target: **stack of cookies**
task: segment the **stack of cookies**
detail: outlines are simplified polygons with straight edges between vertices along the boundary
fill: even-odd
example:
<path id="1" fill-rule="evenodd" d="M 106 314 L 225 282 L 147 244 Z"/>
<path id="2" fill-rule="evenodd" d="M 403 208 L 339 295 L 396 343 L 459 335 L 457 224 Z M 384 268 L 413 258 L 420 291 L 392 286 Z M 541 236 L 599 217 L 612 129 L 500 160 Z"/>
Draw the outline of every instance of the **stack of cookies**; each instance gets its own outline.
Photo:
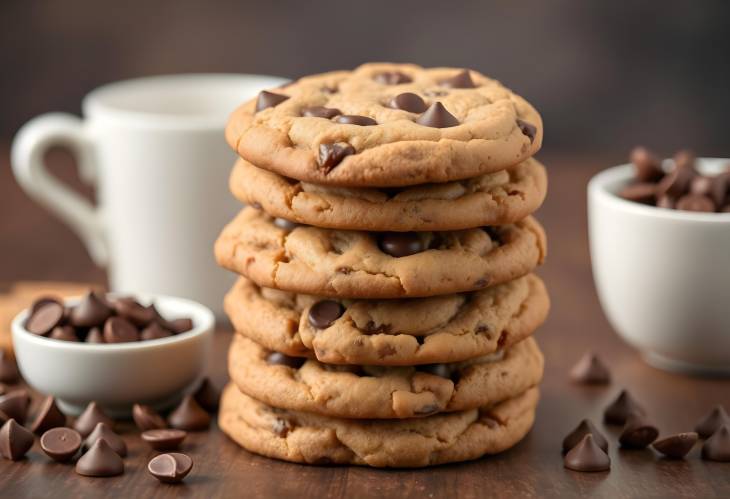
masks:
<path id="1" fill-rule="evenodd" d="M 406 64 L 366 64 L 353 71 L 341 71 L 303 78 L 284 87 L 265 92 L 233 112 L 226 129 L 227 141 L 240 154 L 229 183 L 234 196 L 247 205 L 221 233 L 215 249 L 219 264 L 241 275 L 224 304 L 237 332 L 228 357 L 231 382 L 222 395 L 219 426 L 240 445 L 256 453 L 295 462 L 357 464 L 381 467 L 415 467 L 472 459 L 506 450 L 521 440 L 533 424 L 544 359 L 531 335 L 546 318 L 550 302 L 542 281 L 531 272 L 545 259 L 546 243 L 543 229 L 531 215 L 544 200 L 547 184 L 545 168 L 532 157 L 542 143 L 542 122 L 535 108 L 497 82 L 474 71 L 449 68 L 428 69 Z"/>

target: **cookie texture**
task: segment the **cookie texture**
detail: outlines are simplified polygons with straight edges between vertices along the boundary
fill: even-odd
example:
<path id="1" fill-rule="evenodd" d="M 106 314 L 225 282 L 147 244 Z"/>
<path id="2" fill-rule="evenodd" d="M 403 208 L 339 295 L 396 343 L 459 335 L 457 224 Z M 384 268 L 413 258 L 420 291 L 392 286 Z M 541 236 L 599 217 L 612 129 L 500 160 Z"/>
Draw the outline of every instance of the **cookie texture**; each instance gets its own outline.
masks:
<path id="1" fill-rule="evenodd" d="M 543 372 L 543 357 L 533 338 L 528 338 L 506 350 L 458 363 L 430 365 L 420 367 L 346 366 L 334 366 L 309 359 L 299 366 L 268 361 L 271 351 L 240 335 L 235 335 L 229 353 L 229 372 L 231 379 L 242 392 L 265 403 L 279 408 L 304 411 L 341 418 L 380 419 L 422 417 L 441 412 L 450 412 L 490 406 L 518 395 L 539 383 Z M 275 353 L 272 358 L 279 359 Z"/>
<path id="2" fill-rule="evenodd" d="M 236 330 L 267 348 L 292 356 L 315 357 L 322 362 L 333 364 L 376 365 L 412 365 L 455 362 L 493 353 L 502 348 L 508 348 L 532 334 L 546 319 L 549 309 L 549 298 L 543 282 L 532 273 L 521 278 L 476 292 L 415 299 L 393 300 L 339 300 L 344 309 L 342 315 L 325 328 L 315 328 L 308 319 L 310 309 L 323 298 L 259 287 L 247 279 L 240 278 L 225 298 L 225 309 Z"/>
<path id="3" fill-rule="evenodd" d="M 325 186 L 293 180 L 257 167 L 241 158 L 234 167 L 230 179 L 230 189 L 237 198 L 247 204 L 261 206 L 265 212 L 294 222 L 326 228 L 374 231 L 394 231 L 457 230 L 489 225 L 502 225 L 517 222 L 537 210 L 544 200 L 547 188 L 546 169 L 534 159 L 529 159 L 509 170 L 503 170 L 468 179 L 439 184 L 429 184 L 397 189 L 353 188 Z"/>
<path id="4" fill-rule="evenodd" d="M 532 156 L 541 148 L 543 130 L 541 118 L 531 105 L 496 81 L 477 72 L 454 68 L 424 68 L 409 64 L 374 63 L 361 66 L 352 71 L 339 71 L 305 77 L 282 88 L 274 89 L 244 104 L 232 113 L 226 128 L 226 138 L 231 147 L 247 160 L 261 167 L 288 177 L 320 184 L 347 186 L 400 186 L 465 179 L 511 167 Z M 405 97 L 418 105 L 404 105 L 402 94 L 416 94 Z"/>
<path id="5" fill-rule="evenodd" d="M 383 251 L 384 235 L 368 232 L 331 230 L 307 226 L 283 228 L 274 223 L 274 219 L 260 210 L 248 206 L 225 228 L 216 242 L 215 253 L 219 265 L 249 278 L 261 286 L 324 296 L 375 298 L 421 297 L 476 290 L 511 280 L 529 273 L 545 259 L 546 242 L 543 228 L 531 217 L 511 225 L 455 231 L 407 233 L 424 250 L 407 256 L 396 257 Z"/>
<path id="6" fill-rule="evenodd" d="M 491 407 L 405 420 L 362 421 L 332 418 L 304 412 L 275 409 L 243 394 L 230 383 L 223 392 L 219 416 L 219 426 L 231 438 L 246 449 L 266 456 L 299 463 L 318 464 L 351 464 L 378 467 L 419 467 L 479 458 L 485 455 L 499 453 L 517 444 L 528 432 L 532 426 L 539 395 L 537 388 L 532 388 L 521 395 Z"/>

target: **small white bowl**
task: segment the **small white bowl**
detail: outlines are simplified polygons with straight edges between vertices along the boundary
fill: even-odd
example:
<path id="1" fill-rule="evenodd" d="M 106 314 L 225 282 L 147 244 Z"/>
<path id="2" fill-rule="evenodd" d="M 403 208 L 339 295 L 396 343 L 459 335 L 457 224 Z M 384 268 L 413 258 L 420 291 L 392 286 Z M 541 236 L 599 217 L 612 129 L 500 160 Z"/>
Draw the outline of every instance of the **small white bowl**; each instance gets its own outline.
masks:
<path id="1" fill-rule="evenodd" d="M 22 311 L 12 322 L 13 345 L 20 372 L 27 383 L 39 392 L 56 397 L 60 408 L 68 414 L 78 415 L 90 401 L 96 401 L 112 417 L 128 417 L 133 403 L 142 403 L 161 409 L 171 406 L 203 376 L 211 344 L 215 318 L 210 310 L 197 302 L 175 297 L 156 295 L 136 295 L 136 299 L 143 304 L 153 303 L 165 319 L 191 318 L 194 326 L 192 330 L 166 338 L 144 341 L 110 344 L 92 344 L 56 340 L 29 333 L 24 326 L 29 310 Z M 70 298 L 65 301 L 68 306 L 77 303 L 80 298 Z"/>
<path id="2" fill-rule="evenodd" d="M 615 330 L 629 343 L 638 348 L 649 363 L 662 369 L 700 374 L 730 375 L 730 213 L 702 213 L 659 208 L 625 200 L 615 194 L 633 177 L 632 165 L 622 165 L 605 170 L 593 177 L 588 186 L 589 239 L 594 280 L 603 309 Z M 698 159 L 698 169 L 707 174 L 719 173 L 730 162 L 728 158 Z"/>

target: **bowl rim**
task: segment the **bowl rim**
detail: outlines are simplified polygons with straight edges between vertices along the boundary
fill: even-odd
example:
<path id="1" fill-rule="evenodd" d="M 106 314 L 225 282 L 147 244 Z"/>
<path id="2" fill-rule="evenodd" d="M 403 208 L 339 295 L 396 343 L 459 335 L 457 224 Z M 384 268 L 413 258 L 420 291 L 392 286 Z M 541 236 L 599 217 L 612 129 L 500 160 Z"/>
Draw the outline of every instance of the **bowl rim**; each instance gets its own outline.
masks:
<path id="1" fill-rule="evenodd" d="M 194 326 L 191 330 L 168 337 L 150 340 L 108 344 L 100 344 L 64 341 L 34 334 L 28 331 L 23 325 L 28 316 L 31 307 L 25 308 L 13 318 L 11 325 L 13 344 L 18 336 L 31 344 L 43 347 L 89 354 L 121 352 L 130 352 L 163 348 L 173 345 L 190 341 L 212 332 L 215 324 L 215 318 L 213 313 L 209 308 L 194 300 L 168 295 L 149 293 L 122 293 L 108 292 L 105 296 L 132 296 L 137 300 L 144 303 L 163 303 L 160 308 L 173 307 L 189 310 L 190 315 Z M 62 302 L 65 306 L 80 301 L 81 296 L 63 297 Z"/>
<path id="2" fill-rule="evenodd" d="M 730 224 L 730 213 L 707 213 L 670 209 L 647 205 L 627 200 L 621 198 L 608 187 L 614 184 L 627 181 L 631 178 L 633 167 L 629 162 L 607 168 L 597 173 L 589 180 L 587 189 L 589 198 L 611 206 L 612 208 L 637 215 L 642 216 L 668 220 L 715 224 Z M 709 167 L 718 167 L 722 164 L 730 163 L 730 158 L 715 158 L 703 157 L 697 159 L 699 170 L 705 170 Z M 664 160 L 662 165 L 666 169 L 673 164 L 673 160 Z"/>

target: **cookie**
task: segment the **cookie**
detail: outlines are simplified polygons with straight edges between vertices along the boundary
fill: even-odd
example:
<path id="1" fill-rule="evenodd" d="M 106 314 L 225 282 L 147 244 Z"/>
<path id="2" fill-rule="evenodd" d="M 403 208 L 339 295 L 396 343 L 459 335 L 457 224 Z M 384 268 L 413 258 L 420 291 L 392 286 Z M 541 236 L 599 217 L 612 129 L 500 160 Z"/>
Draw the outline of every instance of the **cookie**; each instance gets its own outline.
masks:
<path id="1" fill-rule="evenodd" d="M 419 467 L 474 459 L 504 451 L 518 443 L 532 427 L 539 396 L 538 388 L 532 388 L 520 395 L 491 407 L 405 420 L 387 420 L 365 421 L 332 418 L 304 412 L 275 409 L 240 392 L 234 385 L 229 384 L 223 392 L 219 416 L 219 427 L 233 440 L 250 451 L 267 456 L 293 462 L 315 464 L 350 464 L 377 467 Z"/>
<path id="2" fill-rule="evenodd" d="M 542 119 L 532 106 L 497 82 L 475 71 L 453 68 L 422 68 L 413 64 L 364 64 L 353 71 L 338 71 L 303 78 L 284 87 L 262 93 L 233 112 L 226 127 L 226 138 L 231 147 L 247 160 L 260 167 L 299 180 L 328 185 L 386 187 L 451 181 L 468 178 L 514 166 L 535 154 L 542 145 Z"/>
<path id="3" fill-rule="evenodd" d="M 546 169 L 534 159 L 528 159 L 512 169 L 495 172 L 464 180 L 438 184 L 429 184 L 398 189 L 350 188 L 325 186 L 293 180 L 257 167 L 242 159 L 236 163 L 230 178 L 230 189 L 241 202 L 262 207 L 265 212 L 294 222 L 326 228 L 375 231 L 456 230 L 489 225 L 503 225 L 519 221 L 539 208 L 545 197 L 547 185 Z"/>
<path id="4" fill-rule="evenodd" d="M 314 327 L 309 319 L 309 311 L 323 298 L 260 287 L 241 277 L 225 298 L 225 309 L 236 330 L 267 348 L 293 356 L 315 357 L 322 362 L 333 364 L 376 365 L 410 365 L 455 362 L 491 353 L 518 343 L 535 331 L 546 319 L 549 309 L 549 298 L 543 282 L 532 273 L 524 277 L 476 292 L 415 299 L 393 300 L 339 300 L 343 313 L 324 328 Z"/>
<path id="5" fill-rule="evenodd" d="M 341 418 L 378 419 L 423 417 L 437 413 L 467 410 L 495 404 L 516 396 L 534 386 L 541 380 L 543 372 L 543 357 L 535 341 L 531 337 L 505 350 L 459 363 L 425 365 L 420 367 L 348 366 L 324 364 L 312 359 L 288 358 L 264 348 L 241 335 L 235 335 L 228 356 L 230 378 L 243 393 L 274 407 L 309 412 Z"/>
<path id="6" fill-rule="evenodd" d="M 511 280 L 528 273 L 543 261 L 546 253 L 545 233 L 537 221 L 529 217 L 515 224 L 494 227 L 444 232 L 378 233 L 324 229 L 308 226 L 290 227 L 254 208 L 248 206 L 224 229 L 216 243 L 215 252 L 219 265 L 249 278 L 261 286 L 323 296 L 378 298 L 420 297 L 476 290 Z"/>

